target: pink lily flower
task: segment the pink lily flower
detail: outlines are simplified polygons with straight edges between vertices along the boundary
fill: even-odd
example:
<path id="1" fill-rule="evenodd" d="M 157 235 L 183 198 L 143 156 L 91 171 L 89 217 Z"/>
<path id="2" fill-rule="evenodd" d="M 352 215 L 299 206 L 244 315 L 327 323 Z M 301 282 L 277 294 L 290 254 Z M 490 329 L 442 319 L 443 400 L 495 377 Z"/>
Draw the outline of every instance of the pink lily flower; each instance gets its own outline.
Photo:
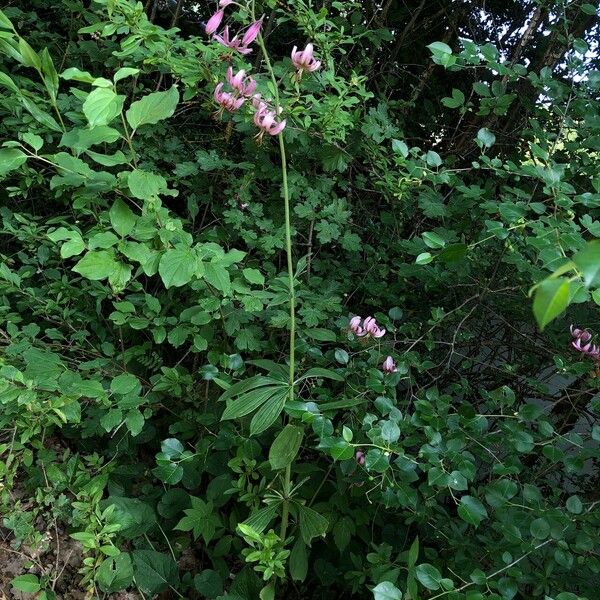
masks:
<path id="1" fill-rule="evenodd" d="M 581 339 L 584 343 L 590 340 L 592 336 L 591 333 L 586 330 L 581 330 L 583 329 L 575 328 L 572 324 L 570 327 L 570 332 L 573 337 Z"/>
<path id="2" fill-rule="evenodd" d="M 246 31 L 242 39 L 242 46 L 246 47 L 254 41 L 258 37 L 263 21 L 263 17 L 262 17 L 250 25 Z"/>
<path id="3" fill-rule="evenodd" d="M 366 461 L 364 453 L 359 449 L 357 449 L 355 455 L 355 459 L 356 463 L 360 466 L 364 466 Z"/>
<path id="4" fill-rule="evenodd" d="M 221 23 L 224 16 L 224 10 L 220 9 L 212 15 L 208 21 L 205 26 L 205 32 L 210 35 L 216 32 Z"/>
<path id="5" fill-rule="evenodd" d="M 275 112 L 267 109 L 265 104 L 263 102 L 257 110 L 253 118 L 254 123 L 261 130 L 258 135 L 258 139 L 261 139 L 265 132 L 272 136 L 279 134 L 286 127 L 286 120 L 277 121 L 277 116 Z"/>
<path id="6" fill-rule="evenodd" d="M 571 342 L 571 346 L 579 352 L 588 356 L 597 361 L 600 361 L 600 346 L 596 345 L 591 342 L 592 335 L 589 331 L 575 328 L 571 324 L 570 329 L 571 334 L 574 338 Z"/>
<path id="7" fill-rule="evenodd" d="M 214 91 L 214 98 L 216 102 L 220 105 L 222 110 L 226 110 L 230 112 L 233 112 L 239 109 L 245 101 L 245 97 L 236 97 L 231 93 L 222 91 L 224 84 L 220 82 L 216 87 Z"/>
<path id="8" fill-rule="evenodd" d="M 358 316 L 354 316 L 350 321 L 349 325 L 349 329 L 356 335 L 360 337 L 364 336 L 365 334 L 364 330 L 361 326 L 362 317 Z"/>
<path id="9" fill-rule="evenodd" d="M 369 335 L 374 338 L 380 338 L 384 336 L 386 332 L 386 330 L 379 327 L 375 319 L 371 317 L 367 317 L 364 321 L 363 326 L 365 331 L 367 335 Z"/>
<path id="10" fill-rule="evenodd" d="M 233 3 L 235 1 L 233 0 L 220 0 L 219 5 L 220 8 L 224 8 Z"/>
<path id="11" fill-rule="evenodd" d="M 386 373 L 393 373 L 398 371 L 397 365 L 391 356 L 388 356 L 383 363 L 382 368 L 383 372 Z"/>
<path id="12" fill-rule="evenodd" d="M 230 66 L 227 71 L 227 80 L 230 86 L 242 96 L 248 97 L 252 96 L 258 83 L 251 77 L 246 77 L 244 70 L 240 70 L 234 77 L 232 67 Z"/>
<path id="13" fill-rule="evenodd" d="M 297 70 L 302 71 L 313 72 L 319 69 L 321 65 L 321 61 L 314 59 L 313 54 L 313 44 L 309 42 L 303 51 L 298 51 L 296 46 L 294 46 L 291 55 L 291 59 Z"/>
<path id="14" fill-rule="evenodd" d="M 234 50 L 238 52 L 243 55 L 251 53 L 252 49 L 248 48 L 243 45 L 241 40 L 239 40 L 237 35 L 230 39 L 229 31 L 229 27 L 226 25 L 221 35 L 215 34 L 212 38 L 220 44 L 226 47 Z"/>

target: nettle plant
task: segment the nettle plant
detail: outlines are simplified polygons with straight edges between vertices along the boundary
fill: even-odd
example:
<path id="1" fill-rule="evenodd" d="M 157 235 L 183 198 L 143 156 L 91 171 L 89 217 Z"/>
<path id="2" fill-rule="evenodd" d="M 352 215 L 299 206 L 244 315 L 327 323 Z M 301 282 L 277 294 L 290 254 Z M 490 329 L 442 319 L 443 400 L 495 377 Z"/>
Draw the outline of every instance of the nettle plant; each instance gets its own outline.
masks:
<path id="1" fill-rule="evenodd" d="M 505 289 L 522 291 L 542 281 L 535 291 L 534 312 L 542 328 L 557 318 L 570 302 L 582 304 L 594 289 L 598 251 L 575 221 L 596 232 L 597 165 L 541 110 L 525 133 L 521 163 L 493 155 L 496 139 L 490 127 L 473 132 L 480 155 L 468 169 L 432 149 L 407 145 L 396 110 L 366 88 L 366 75 L 335 73 L 339 47 L 352 52 L 356 40 L 346 30 L 376 45 L 389 34 L 365 31 L 360 3 L 333 3 L 331 14 L 294 1 L 293 9 L 223 0 L 206 22 L 203 37 L 184 40 L 150 22 L 140 2 L 104 0 L 79 35 L 92 35 L 109 59 L 106 71 L 85 71 L 87 62 L 58 69 L 47 50 L 36 51 L 0 11 L 0 47 L 9 66 L 0 75 L 10 136 L 0 150 L 0 174 L 10 203 L 1 209 L 2 231 L 12 237 L 0 267 L 4 348 L 0 368 L 0 511 L 17 544 L 50 544 L 36 524 L 40 516 L 51 533 L 58 522 L 82 545 L 81 584 L 92 597 L 135 588 L 146 597 L 170 592 L 182 598 L 373 597 L 377 600 L 550 598 L 551 600 L 593 599 L 598 571 L 597 502 L 585 487 L 585 469 L 597 458 L 598 425 L 589 434 L 571 430 L 526 397 L 543 388 L 523 351 L 511 364 L 492 365 L 500 374 L 477 378 L 482 349 L 489 340 L 469 319 L 486 323 L 504 315 L 479 311 L 509 303 L 513 317 L 528 321 L 531 306 L 523 298 L 494 300 Z M 476 67 L 489 81 L 479 81 L 468 100 L 460 90 L 442 104 L 465 115 L 503 116 L 516 97 L 507 87 L 528 74 L 522 65 L 503 65 L 491 44 L 480 48 L 465 41 L 459 55 L 442 41 L 429 46 L 437 66 L 458 71 Z M 556 372 L 581 378 L 589 390 L 598 384 L 587 376 L 597 359 L 590 332 L 581 326 L 571 329 L 573 353 L 557 333 L 553 344 L 532 344 L 533 327 L 522 334 L 533 351 L 551 352 Z M 529 76 L 581 134 L 598 131 L 588 81 L 573 102 L 550 72 Z M 39 565 L 14 580 L 14 588 L 54 598 L 58 575 Z M 298 27 L 306 41 L 285 46 L 280 59 L 267 48 L 266 23 Z M 32 499 L 28 504 L 14 498 L 20 484 Z M 191 128 L 186 115 L 200 113 L 201 127 Z"/>

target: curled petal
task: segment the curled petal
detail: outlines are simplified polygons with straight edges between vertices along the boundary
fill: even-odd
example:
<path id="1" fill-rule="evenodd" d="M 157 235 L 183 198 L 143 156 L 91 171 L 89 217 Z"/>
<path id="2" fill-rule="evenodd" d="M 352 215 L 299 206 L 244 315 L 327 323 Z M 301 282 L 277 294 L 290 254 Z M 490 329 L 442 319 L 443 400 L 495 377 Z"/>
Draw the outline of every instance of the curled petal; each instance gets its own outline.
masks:
<path id="1" fill-rule="evenodd" d="M 381 329 L 378 327 L 376 327 L 374 331 L 371 332 L 371 335 L 375 338 L 380 338 L 384 336 L 386 332 L 386 330 L 385 329 Z"/>

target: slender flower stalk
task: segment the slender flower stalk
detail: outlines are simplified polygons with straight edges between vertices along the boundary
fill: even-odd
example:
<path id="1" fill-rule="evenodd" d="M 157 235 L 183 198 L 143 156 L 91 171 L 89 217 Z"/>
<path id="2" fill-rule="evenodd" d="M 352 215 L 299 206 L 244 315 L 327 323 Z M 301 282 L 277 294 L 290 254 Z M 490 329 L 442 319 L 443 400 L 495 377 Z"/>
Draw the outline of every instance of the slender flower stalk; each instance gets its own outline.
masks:
<path id="1" fill-rule="evenodd" d="M 287 161 L 285 144 L 282 131 L 277 134 L 279 143 L 282 179 L 282 188 L 284 204 L 285 238 L 288 277 L 289 297 L 289 365 L 288 371 L 289 377 L 289 400 L 293 401 L 295 395 L 294 391 L 295 371 L 296 304 L 294 274 L 292 246 L 290 201 L 287 170 Z M 291 462 L 285 469 L 283 485 L 283 495 L 282 516 L 280 534 L 282 540 L 286 540 L 289 515 L 289 497 L 291 490 Z M 256 38 L 272 83 L 275 99 L 275 115 L 280 114 L 280 101 L 277 81 L 261 32 Z M 255 20 L 254 13 L 254 0 L 252 6 L 252 13 Z"/>

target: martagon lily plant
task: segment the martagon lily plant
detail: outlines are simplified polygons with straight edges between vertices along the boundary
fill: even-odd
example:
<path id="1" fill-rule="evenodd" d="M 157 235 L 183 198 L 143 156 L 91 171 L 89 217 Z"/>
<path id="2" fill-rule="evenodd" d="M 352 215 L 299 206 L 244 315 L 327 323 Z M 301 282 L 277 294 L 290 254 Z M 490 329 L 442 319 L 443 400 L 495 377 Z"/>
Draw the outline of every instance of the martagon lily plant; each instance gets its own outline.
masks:
<path id="1" fill-rule="evenodd" d="M 225 111 L 234 113 L 245 105 L 253 109 L 252 121 L 259 130 L 255 138 L 260 143 L 265 135 L 278 138 L 281 165 L 282 191 L 284 206 L 285 235 L 289 296 L 289 351 L 288 368 L 289 400 L 293 401 L 295 397 L 295 349 L 296 327 L 296 306 L 292 238 L 292 231 L 286 148 L 283 134 L 288 121 L 280 116 L 284 111 L 281 101 L 278 83 L 262 33 L 263 16 L 256 18 L 254 1 L 247 7 L 243 7 L 252 17 L 252 23 L 243 31 L 232 35 L 227 24 L 218 32 L 224 21 L 227 7 L 232 6 L 240 6 L 232 0 L 221 0 L 217 10 L 206 23 L 205 30 L 215 42 L 232 52 L 227 60 L 232 61 L 236 54 L 244 56 L 253 52 L 252 45 L 255 41 L 260 49 L 265 68 L 272 84 L 273 99 L 265 99 L 257 90 L 257 81 L 242 68 L 234 74 L 234 68 L 229 65 L 226 76 L 227 90 L 224 82 L 219 82 L 214 89 L 214 100 L 220 106 L 217 113 L 220 117 Z M 295 45 L 290 54 L 292 63 L 295 68 L 294 78 L 297 84 L 304 72 L 313 73 L 321 67 L 321 61 L 314 59 L 314 45 L 310 43 L 300 52 Z M 287 536 L 290 502 L 292 490 L 291 477 L 292 463 L 285 468 L 282 494 L 283 504 L 279 538 L 284 542 Z M 375 330 L 372 325 L 368 330 L 372 336 Z"/>

